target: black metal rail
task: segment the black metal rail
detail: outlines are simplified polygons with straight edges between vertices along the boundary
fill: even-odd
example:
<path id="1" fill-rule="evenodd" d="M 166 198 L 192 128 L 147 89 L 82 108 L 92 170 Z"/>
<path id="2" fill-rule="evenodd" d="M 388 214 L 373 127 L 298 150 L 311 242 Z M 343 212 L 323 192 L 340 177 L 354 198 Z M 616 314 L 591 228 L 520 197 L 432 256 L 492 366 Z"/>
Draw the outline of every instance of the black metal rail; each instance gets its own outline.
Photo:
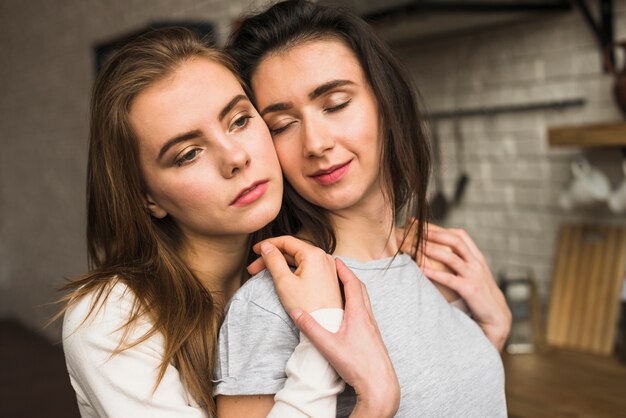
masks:
<path id="1" fill-rule="evenodd" d="M 484 2 L 432 1 L 415 1 L 411 3 L 395 6 L 382 10 L 366 14 L 363 17 L 368 20 L 374 22 L 382 20 L 394 16 L 428 12 L 445 13 L 494 13 L 535 12 L 548 13 L 569 11 L 573 8 L 571 2 L 567 0 L 558 0 L 556 1 L 528 1 L 516 3 L 514 2 L 500 2 L 496 1 Z"/>
<path id="2" fill-rule="evenodd" d="M 455 118 L 473 116 L 478 116 L 495 115 L 504 113 L 521 112 L 544 110 L 560 110 L 572 107 L 580 107 L 586 105 L 586 100 L 582 98 L 576 98 L 574 99 L 560 100 L 556 101 L 536 102 L 517 104 L 459 109 L 447 111 L 439 111 L 427 113 L 426 117 L 435 120 L 450 118 Z"/>

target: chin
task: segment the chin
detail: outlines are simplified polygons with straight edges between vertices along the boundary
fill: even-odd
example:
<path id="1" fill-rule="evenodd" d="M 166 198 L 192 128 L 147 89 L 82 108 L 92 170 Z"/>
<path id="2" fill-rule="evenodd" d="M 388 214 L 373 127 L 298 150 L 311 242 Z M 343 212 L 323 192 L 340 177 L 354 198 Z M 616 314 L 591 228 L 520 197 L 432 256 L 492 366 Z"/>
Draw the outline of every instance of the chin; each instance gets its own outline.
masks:
<path id="1" fill-rule="evenodd" d="M 305 197 L 306 200 L 315 205 L 329 211 L 337 211 L 350 208 L 358 204 L 361 196 L 357 196 L 357 194 L 352 191 L 348 190 L 343 192 L 326 194 L 322 197 L 316 196 L 311 196 L 313 198 Z"/>
<path id="2" fill-rule="evenodd" d="M 280 210 L 281 206 L 280 202 L 277 204 L 273 205 L 262 208 L 247 215 L 238 221 L 246 226 L 247 233 L 252 233 L 257 231 L 261 229 L 266 226 L 276 218 Z"/>

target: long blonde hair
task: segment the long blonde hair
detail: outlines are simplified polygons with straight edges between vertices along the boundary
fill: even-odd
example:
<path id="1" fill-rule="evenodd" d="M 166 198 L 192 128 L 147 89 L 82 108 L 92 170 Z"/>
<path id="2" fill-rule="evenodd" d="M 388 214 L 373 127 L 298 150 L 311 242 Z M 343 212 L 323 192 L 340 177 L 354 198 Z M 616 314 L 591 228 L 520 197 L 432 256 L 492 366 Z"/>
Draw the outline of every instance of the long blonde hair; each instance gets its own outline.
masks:
<path id="1" fill-rule="evenodd" d="M 159 332 L 164 338 L 165 348 L 155 389 L 162 379 L 169 363 L 175 365 L 187 390 L 209 414 L 215 414 L 215 403 L 212 396 L 211 376 L 215 360 L 214 350 L 223 313 L 221 302 L 204 287 L 179 256 L 181 232 L 171 218 L 157 219 L 150 216 L 144 205 L 145 186 L 138 162 L 138 144 L 129 122 L 129 111 L 134 99 L 150 85 L 168 76 L 186 60 L 200 56 L 221 64 L 234 73 L 233 64 L 227 56 L 203 43 L 189 31 L 179 28 L 168 28 L 148 33 L 126 45 L 107 63 L 98 76 L 94 85 L 91 106 L 90 146 L 88 160 L 87 191 L 87 208 L 88 212 L 87 243 L 91 271 L 63 287 L 68 292 L 62 300 L 65 304 L 59 316 L 82 297 L 93 292 L 96 297 L 88 316 L 105 301 L 115 283 L 122 282 L 132 290 L 136 298 L 117 353 L 140 343 Z M 145 314 L 153 324 L 152 329 L 137 341 L 127 341 L 131 327 Z"/>

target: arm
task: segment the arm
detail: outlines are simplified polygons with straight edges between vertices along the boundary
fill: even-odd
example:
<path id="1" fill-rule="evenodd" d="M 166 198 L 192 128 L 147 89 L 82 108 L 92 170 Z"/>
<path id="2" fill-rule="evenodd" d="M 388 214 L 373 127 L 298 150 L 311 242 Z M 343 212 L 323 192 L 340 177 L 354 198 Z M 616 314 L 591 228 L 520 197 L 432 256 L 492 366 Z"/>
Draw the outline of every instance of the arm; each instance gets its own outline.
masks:
<path id="1" fill-rule="evenodd" d="M 338 377 L 335 371 L 304 335 L 300 335 L 300 340 L 285 368 L 286 380 L 283 387 L 278 390 L 272 402 L 271 396 L 242 396 L 240 388 L 236 390 L 235 396 L 218 396 L 218 412 L 224 417 L 235 416 L 303 417 L 325 417 L 334 416 L 336 412 L 336 395 L 344 389 L 344 383 Z M 298 269 L 296 273 L 301 280 L 290 280 L 293 275 L 283 256 L 270 242 L 255 247 L 256 252 L 261 253 L 272 275 L 278 295 L 287 287 L 292 295 L 297 295 L 309 301 L 317 321 L 332 332 L 338 330 L 343 314 L 342 305 L 334 259 L 319 249 L 304 243 L 289 236 L 286 241 L 281 241 L 282 248 L 292 253 L 286 256 L 297 258 Z M 296 284 L 303 281 L 308 284 L 314 275 L 317 286 L 315 291 L 306 294 L 306 289 L 299 285 L 289 287 L 289 284 Z M 256 268 L 252 267 L 248 270 L 253 274 L 258 273 L 265 265 L 256 262 Z M 281 302 L 288 307 L 289 302 L 281 298 Z M 237 379 L 241 380 L 247 375 L 239 374 Z"/>
<path id="2" fill-rule="evenodd" d="M 241 396 L 218 396 L 218 414 L 219 418 L 226 417 L 256 416 L 273 418 L 324 417 L 334 417 L 336 412 L 336 394 L 342 391 L 345 385 L 338 377 L 334 370 L 304 334 L 300 334 L 300 342 L 287 363 L 285 371 L 287 378 L 283 387 L 275 395 Z M 322 309 L 311 314 L 319 324 L 332 332 L 337 331 L 343 315 L 343 310 L 337 309 Z"/>
<path id="3" fill-rule="evenodd" d="M 298 327 L 310 339 L 333 366 L 344 380 L 354 388 L 357 396 L 357 402 L 351 418 L 390 417 L 395 415 L 400 403 L 400 389 L 396 374 L 374 317 L 366 288 L 341 260 L 336 260 L 338 273 L 344 287 L 346 301 L 344 319 L 337 333 L 331 333 L 322 328 L 310 315 L 298 308 L 294 309 L 292 313 Z"/>
<path id="4" fill-rule="evenodd" d="M 91 297 L 86 296 L 69 309 L 64 318 L 63 333 L 63 346 L 71 382 L 76 392 L 81 415 L 85 417 L 114 417 L 177 417 L 200 418 L 206 416 L 202 409 L 196 405 L 184 389 L 177 370 L 173 366 L 169 365 L 160 384 L 155 390 L 156 379 L 163 353 L 162 337 L 156 335 L 141 343 L 118 354 L 113 354 L 124 331 L 120 330 L 127 320 L 133 300 L 131 292 L 120 292 L 119 284 L 111 293 L 108 300 L 83 323 L 92 302 Z M 132 342 L 150 328 L 150 324 L 137 324 L 137 328 L 128 336 Z"/>
<path id="5" fill-rule="evenodd" d="M 275 251 L 266 245 L 261 258 L 248 269 L 253 273 L 264 264 L 272 273 L 277 291 L 285 308 L 298 314 L 294 318 L 302 333 L 302 338 L 311 341 L 330 362 L 346 382 L 353 386 L 357 394 L 357 403 L 352 417 L 392 416 L 399 404 L 399 387 L 396 375 L 372 313 L 365 287 L 340 260 L 334 260 L 322 251 L 292 237 L 281 237 L 267 240 L 281 251 Z M 318 312 L 306 313 L 329 305 L 340 303 L 336 271 L 343 284 L 346 299 L 344 322 L 335 330 L 320 326 Z M 293 274 L 287 265 L 287 260 L 299 267 Z M 258 253 L 262 246 L 258 245 L 254 248 Z"/>

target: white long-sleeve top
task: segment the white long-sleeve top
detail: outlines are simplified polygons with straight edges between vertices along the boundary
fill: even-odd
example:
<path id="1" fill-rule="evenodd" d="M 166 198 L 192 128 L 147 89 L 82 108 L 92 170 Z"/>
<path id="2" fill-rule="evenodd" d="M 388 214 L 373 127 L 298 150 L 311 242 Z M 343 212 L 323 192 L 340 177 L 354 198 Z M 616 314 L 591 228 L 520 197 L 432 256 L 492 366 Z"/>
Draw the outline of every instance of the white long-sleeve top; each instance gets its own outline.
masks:
<path id="1" fill-rule="evenodd" d="M 169 364 L 160 384 L 155 388 L 159 369 L 164 353 L 164 338 L 158 332 L 146 340 L 117 354 L 112 354 L 119 344 L 135 298 L 132 292 L 122 283 L 117 283 L 108 298 L 85 320 L 94 300 L 93 294 L 83 297 L 65 313 L 63 328 L 63 346 L 71 384 L 76 392 L 79 409 L 82 417 L 134 417 L 159 418 L 163 417 L 206 418 L 206 413 L 195 401 L 186 390 L 175 367 Z M 335 416 L 336 406 L 336 395 L 343 390 L 344 385 L 330 365 L 305 337 L 301 335 L 301 341 L 287 365 L 286 372 L 289 377 L 283 389 L 276 396 L 275 405 L 270 414 L 273 418 L 310 416 L 321 417 Z M 327 329 L 334 332 L 339 328 L 343 314 L 342 309 L 326 309 L 312 313 L 316 320 Z M 126 341 L 132 342 L 146 334 L 152 326 L 147 318 L 141 318 L 134 326 Z"/>

